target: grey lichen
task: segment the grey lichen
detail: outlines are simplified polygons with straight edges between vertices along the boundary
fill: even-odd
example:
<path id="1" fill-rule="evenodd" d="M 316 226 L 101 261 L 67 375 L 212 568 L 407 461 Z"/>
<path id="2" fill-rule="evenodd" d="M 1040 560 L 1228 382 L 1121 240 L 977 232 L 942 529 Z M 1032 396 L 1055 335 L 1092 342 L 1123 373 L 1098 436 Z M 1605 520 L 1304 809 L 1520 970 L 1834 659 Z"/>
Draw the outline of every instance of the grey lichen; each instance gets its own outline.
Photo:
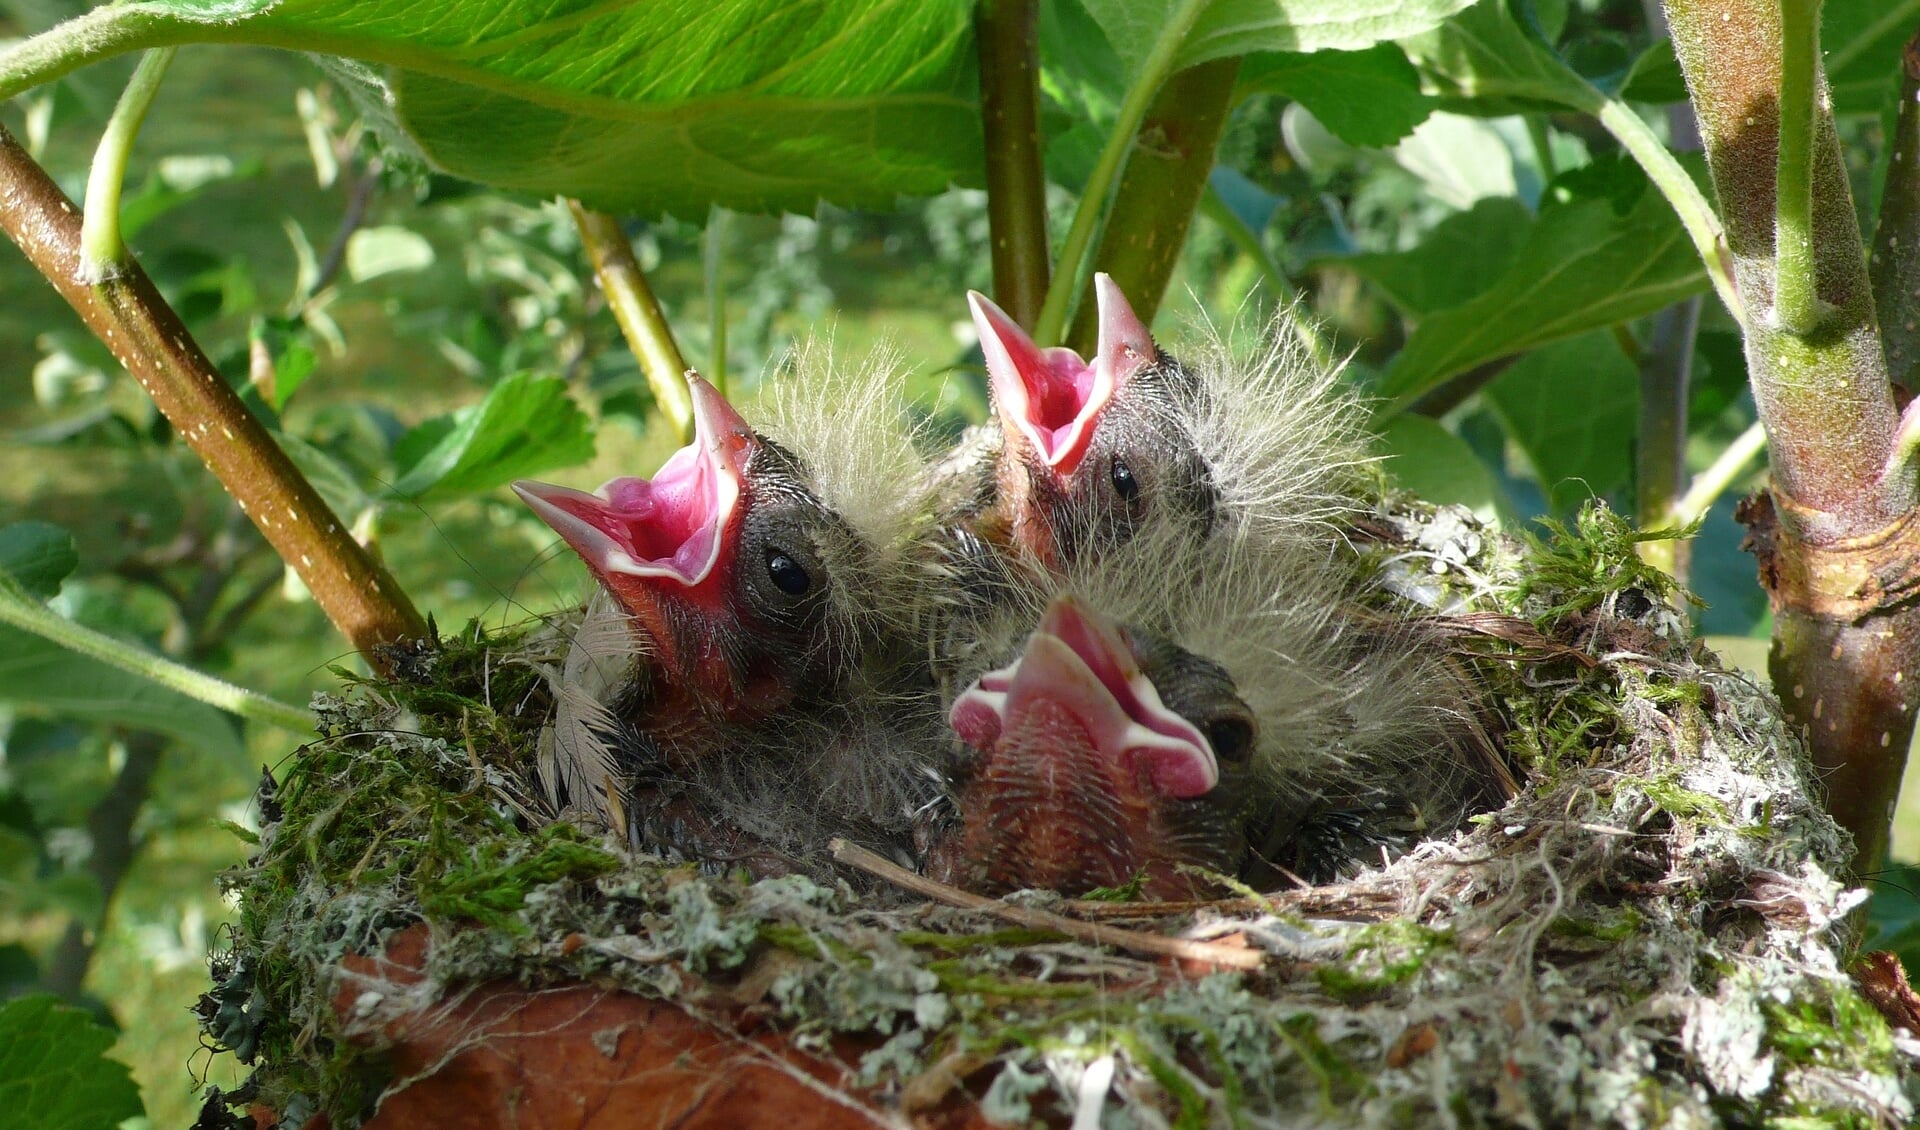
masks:
<path id="1" fill-rule="evenodd" d="M 529 782 L 529 752 L 547 708 L 541 685 L 515 657 L 542 644 L 472 635 L 448 642 L 423 683 L 365 687 L 321 702 L 324 731 L 263 794 L 264 829 L 257 859 L 230 879 L 243 915 L 205 1010 L 214 1039 L 257 1064 L 258 1097 L 287 1110 L 311 1101 L 351 1126 L 377 1083 L 334 1008 L 343 962 L 424 921 L 434 931 L 424 995 L 506 977 L 534 987 L 584 980 L 656 998 L 760 1001 L 801 1045 L 825 1053 L 860 1042 L 849 1072 L 882 1107 L 969 1093 L 997 1121 L 1098 1116 L 1106 1125 L 1399 1126 L 1507 1124 L 1541 1126 L 1906 1125 L 1915 1113 L 1915 1034 L 1893 1032 L 1847 979 L 1852 914 L 1864 896 L 1837 879 L 1850 845 L 1823 812 L 1801 747 L 1769 694 L 1688 639 L 1665 579 L 1638 563 L 1630 530 L 1603 510 L 1527 548 L 1490 535 L 1456 512 L 1402 508 L 1385 514 L 1417 549 L 1374 564 L 1407 599 L 1451 611 L 1501 612 L 1532 626 L 1534 642 L 1491 639 L 1470 658 L 1492 689 L 1526 787 L 1500 810 L 1344 882 L 1160 916 L 1152 905 L 1067 904 L 1066 911 L 1209 940 L 1233 937 L 1271 956 L 1253 975 L 1186 969 L 998 923 L 991 917 L 790 877 L 756 882 L 634 855 L 545 812 Z"/>

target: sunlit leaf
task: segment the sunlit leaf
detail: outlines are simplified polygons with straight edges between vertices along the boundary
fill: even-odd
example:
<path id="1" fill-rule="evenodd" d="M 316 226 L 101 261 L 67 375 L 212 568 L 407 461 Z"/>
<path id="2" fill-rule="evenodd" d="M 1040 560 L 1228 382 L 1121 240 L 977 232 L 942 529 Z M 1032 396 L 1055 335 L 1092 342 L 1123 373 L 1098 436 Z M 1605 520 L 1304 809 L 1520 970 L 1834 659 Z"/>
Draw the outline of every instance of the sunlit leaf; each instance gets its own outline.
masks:
<path id="1" fill-rule="evenodd" d="M 712 203 L 746 211 L 812 210 L 820 198 L 846 205 L 890 206 L 901 193 L 931 194 L 978 175 L 981 151 L 969 0 L 829 0 L 775 5 L 756 0 L 603 4 L 585 0 L 471 0 L 456 4 L 420 4 L 405 0 L 143 0 L 123 7 L 126 18 L 146 21 L 127 47 L 188 41 L 252 43 L 337 56 L 357 63 L 330 68 L 337 82 L 359 88 L 356 100 L 393 144 L 456 176 L 543 196 L 568 195 L 613 212 L 704 216 Z"/>
<path id="2" fill-rule="evenodd" d="M 564 380 L 518 373 L 495 384 L 483 402 L 425 422 L 401 437 L 394 452 L 400 476 L 389 492 L 396 497 L 419 498 L 481 493 L 498 488 L 515 478 L 589 460 L 594 452 L 593 432 L 588 418 L 568 395 Z"/>
<path id="3" fill-rule="evenodd" d="M 348 240 L 345 260 L 348 274 L 355 282 L 362 282 L 388 274 L 419 270 L 432 265 L 435 255 L 432 246 L 425 238 L 406 228 L 395 226 L 381 226 L 358 229 Z"/>
<path id="4" fill-rule="evenodd" d="M 1650 313 L 1708 288 L 1704 269 L 1672 209 L 1631 164 L 1617 160 L 1585 168 L 1560 179 L 1541 216 L 1509 268 L 1493 286 L 1469 302 L 1434 313 L 1423 320 L 1388 369 L 1381 393 L 1403 403 L 1458 373 L 1489 361 Z"/>
<path id="5" fill-rule="evenodd" d="M 1200 14 L 1177 57 L 1176 67 L 1185 67 L 1216 58 L 1262 51 L 1311 52 L 1325 50 L 1360 51 L 1382 41 L 1399 39 L 1426 31 L 1469 4 L 1471 0 L 1215 0 Z M 1085 0 L 1088 10 L 1099 22 L 1130 71 L 1136 71 L 1176 8 L 1179 0 Z"/>
<path id="6" fill-rule="evenodd" d="M 145 1111 L 127 1066 L 106 1056 L 117 1038 L 86 1013 L 46 994 L 17 998 L 0 1006 L 0 1105 L 9 1124 L 39 1130 L 110 1130 L 126 1119 L 141 1116 Z"/>
<path id="7" fill-rule="evenodd" d="M 1263 53 L 1249 57 L 1241 67 L 1238 94 L 1261 92 L 1281 94 L 1307 106 L 1324 126 L 1352 145 L 1382 148 L 1402 139 L 1426 118 L 1436 101 L 1421 92 L 1419 74 L 1399 47 L 1387 42 L 1360 51 L 1323 50 L 1311 53 Z"/>
<path id="8" fill-rule="evenodd" d="M 1510 9 L 1515 0 L 1482 0 L 1437 28 L 1402 39 L 1401 46 L 1447 101 L 1446 108 L 1454 112 L 1493 115 L 1567 106 L 1591 111 L 1600 103 L 1601 95 L 1557 55 L 1538 29 Z"/>

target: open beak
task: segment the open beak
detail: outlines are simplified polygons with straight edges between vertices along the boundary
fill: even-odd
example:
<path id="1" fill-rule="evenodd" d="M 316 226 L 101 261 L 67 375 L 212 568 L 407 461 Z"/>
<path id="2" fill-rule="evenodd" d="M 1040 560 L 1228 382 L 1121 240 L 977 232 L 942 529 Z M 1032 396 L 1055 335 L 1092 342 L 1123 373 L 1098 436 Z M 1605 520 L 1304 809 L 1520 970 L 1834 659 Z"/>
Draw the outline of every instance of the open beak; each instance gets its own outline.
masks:
<path id="1" fill-rule="evenodd" d="M 997 411 L 1026 437 L 1043 461 L 1061 475 L 1072 474 L 1084 457 L 1101 414 L 1115 393 L 1134 372 L 1158 359 L 1158 353 L 1145 329 L 1110 276 L 1100 272 L 1093 278 L 1099 313 L 1099 343 L 1092 363 L 1066 347 L 1040 348 L 1016 322 L 983 294 L 969 291 L 969 304 L 983 348 Z"/>
<path id="2" fill-rule="evenodd" d="M 1037 726 L 1064 711 L 1103 758 L 1128 770 L 1132 779 L 1148 781 L 1160 794 L 1179 800 L 1211 792 L 1220 779 L 1217 761 L 1208 741 L 1195 726 L 1166 706 L 1117 627 L 1069 595 L 1054 600 L 1017 661 L 1007 667 L 986 673 L 956 700 L 949 714 L 950 725 L 967 744 L 983 749 L 1038 719 Z M 1029 748 L 1045 749 L 1046 740 L 1028 744 Z M 1054 709 L 1035 714 L 1039 704 L 1048 704 Z"/>
<path id="3" fill-rule="evenodd" d="M 694 442 L 674 453 L 652 478 L 616 477 L 590 493 L 527 480 L 513 482 L 513 490 L 585 560 L 600 578 L 627 577 L 668 580 L 690 588 L 704 583 L 721 561 L 741 498 L 746 464 L 756 440 L 750 427 L 709 383 L 689 371 L 695 429 Z"/>

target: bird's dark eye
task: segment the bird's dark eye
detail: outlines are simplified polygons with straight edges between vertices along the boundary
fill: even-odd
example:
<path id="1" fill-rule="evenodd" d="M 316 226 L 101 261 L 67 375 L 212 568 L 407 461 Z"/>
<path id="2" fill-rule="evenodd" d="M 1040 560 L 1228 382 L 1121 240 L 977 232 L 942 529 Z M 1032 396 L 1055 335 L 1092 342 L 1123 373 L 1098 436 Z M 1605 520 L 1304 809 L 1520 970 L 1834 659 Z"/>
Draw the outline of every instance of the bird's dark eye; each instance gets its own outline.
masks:
<path id="1" fill-rule="evenodd" d="M 1224 718 L 1212 722 L 1207 726 L 1205 735 L 1217 759 L 1224 763 L 1238 764 L 1246 760 L 1251 751 L 1253 743 L 1253 728 L 1249 722 L 1241 718 Z"/>
<path id="2" fill-rule="evenodd" d="M 797 597 L 806 594 L 812 586 L 812 581 L 807 571 L 791 557 L 778 549 L 769 549 L 766 560 L 768 573 L 774 584 L 786 594 Z"/>
<path id="3" fill-rule="evenodd" d="M 1123 500 L 1130 502 L 1137 497 L 1140 489 L 1138 482 L 1130 468 L 1122 458 L 1115 456 L 1111 463 L 1111 480 L 1116 491 Z"/>

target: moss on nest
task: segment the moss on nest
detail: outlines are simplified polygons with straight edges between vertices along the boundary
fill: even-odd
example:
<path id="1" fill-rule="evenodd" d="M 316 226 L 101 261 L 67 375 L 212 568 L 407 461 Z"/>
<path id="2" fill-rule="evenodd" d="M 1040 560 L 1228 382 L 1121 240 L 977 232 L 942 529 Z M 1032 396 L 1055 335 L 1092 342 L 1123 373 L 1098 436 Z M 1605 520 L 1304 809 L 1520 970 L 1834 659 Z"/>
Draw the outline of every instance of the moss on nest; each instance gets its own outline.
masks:
<path id="1" fill-rule="evenodd" d="M 290 1114 L 324 1108 L 339 1127 L 355 1124 L 382 1083 L 377 1055 L 344 1039 L 334 1000 L 344 958 L 376 953 L 395 931 L 424 922 L 434 933 L 427 983 L 440 993 L 498 977 L 536 986 L 583 980 L 682 1002 L 750 997 L 801 1045 L 841 1055 L 883 1102 L 929 1103 L 969 1075 L 985 1115 L 1014 1123 L 1100 1101 L 1115 1124 L 1433 1125 L 1442 1122 L 1571 1126 L 1898 1125 L 1913 1117 L 1916 1042 L 1891 1030 L 1846 978 L 1847 917 L 1862 898 L 1834 879 L 1849 845 L 1818 806 L 1804 755 L 1771 696 L 1688 639 L 1668 580 L 1638 561 L 1626 523 L 1600 509 L 1523 547 L 1481 532 L 1458 512 L 1404 507 L 1381 516 L 1422 547 L 1398 582 L 1459 609 L 1502 612 L 1531 622 L 1547 645 L 1486 644 L 1479 662 L 1500 706 L 1509 749 L 1529 774 L 1521 796 L 1461 832 L 1345 882 L 1159 917 L 1152 906 L 1069 905 L 1066 910 L 1211 939 L 1235 934 L 1271 956 L 1259 973 L 1202 975 L 955 909 L 865 898 L 798 877 L 752 882 L 641 858 L 551 816 L 531 784 L 531 751 L 550 705 L 536 667 L 558 638 L 543 626 L 508 638 L 472 630 L 410 660 L 406 679 L 320 700 L 323 734 L 262 787 L 263 831 L 256 859 L 228 878 L 242 915 L 201 1010 L 213 1039 L 258 1067 L 254 1097 Z"/>

